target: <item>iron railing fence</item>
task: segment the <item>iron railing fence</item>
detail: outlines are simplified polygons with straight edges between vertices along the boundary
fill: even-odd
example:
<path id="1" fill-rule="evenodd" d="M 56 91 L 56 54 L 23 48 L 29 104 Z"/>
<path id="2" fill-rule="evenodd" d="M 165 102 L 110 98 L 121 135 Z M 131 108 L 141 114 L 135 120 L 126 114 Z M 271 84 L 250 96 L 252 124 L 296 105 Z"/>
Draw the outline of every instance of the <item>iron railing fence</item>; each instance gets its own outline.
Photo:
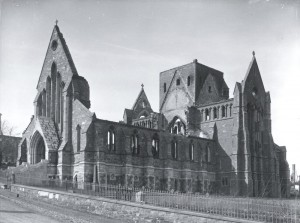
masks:
<path id="1" fill-rule="evenodd" d="M 102 197 L 133 202 L 138 202 L 156 206 L 165 207 L 175 209 L 192 211 L 210 214 L 215 214 L 223 216 L 248 220 L 267 222 L 284 223 L 300 223 L 300 200 L 278 199 L 255 198 L 219 196 L 209 195 L 209 196 L 197 193 L 182 193 L 152 190 L 137 188 L 130 188 L 121 186 L 107 185 L 102 185 L 84 182 L 77 182 L 55 179 L 50 179 L 30 178 L 19 176 L 17 176 L 12 179 L 0 177 L 0 182 L 4 182 L 11 181 L 16 184 L 46 188 L 57 190 Z"/>

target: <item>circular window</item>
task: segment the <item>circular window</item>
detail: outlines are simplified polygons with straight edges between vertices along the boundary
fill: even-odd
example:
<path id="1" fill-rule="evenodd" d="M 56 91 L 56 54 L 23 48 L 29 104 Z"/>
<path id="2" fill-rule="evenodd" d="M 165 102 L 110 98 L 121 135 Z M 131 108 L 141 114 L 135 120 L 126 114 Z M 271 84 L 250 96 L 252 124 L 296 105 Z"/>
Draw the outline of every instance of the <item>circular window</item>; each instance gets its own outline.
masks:
<path id="1" fill-rule="evenodd" d="M 55 40 L 53 40 L 51 46 L 52 50 L 55 51 L 58 45 L 58 42 Z"/>

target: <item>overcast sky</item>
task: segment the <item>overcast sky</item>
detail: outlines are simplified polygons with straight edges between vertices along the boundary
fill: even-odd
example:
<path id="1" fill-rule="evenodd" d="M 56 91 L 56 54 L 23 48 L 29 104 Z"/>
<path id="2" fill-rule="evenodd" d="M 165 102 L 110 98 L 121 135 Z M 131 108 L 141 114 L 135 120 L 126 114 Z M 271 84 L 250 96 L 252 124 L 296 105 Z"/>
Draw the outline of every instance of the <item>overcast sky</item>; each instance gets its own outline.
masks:
<path id="1" fill-rule="evenodd" d="M 91 111 L 95 112 L 98 118 L 118 121 L 122 119 L 124 108 L 131 108 L 143 84 L 153 109 L 158 112 L 159 72 L 188 63 L 197 58 L 199 62 L 224 72 L 224 76 L 232 94 L 235 82 L 241 82 L 245 75 L 254 49 L 266 91 L 271 91 L 273 136 L 275 143 L 287 146 L 289 164 L 295 163 L 300 171 L 300 148 L 298 139 L 300 131 L 300 102 L 299 98 L 300 70 L 300 37 L 299 0 L 274 0 L 180 1 L 137 1 L 71 1 L 19 0 L 11 1 L 1 0 L 0 37 L 0 110 L 2 117 L 21 132 L 25 129 L 34 112 L 33 101 L 37 93 L 36 87 L 56 18 L 64 36 L 79 74 L 89 82 L 91 99 Z"/>

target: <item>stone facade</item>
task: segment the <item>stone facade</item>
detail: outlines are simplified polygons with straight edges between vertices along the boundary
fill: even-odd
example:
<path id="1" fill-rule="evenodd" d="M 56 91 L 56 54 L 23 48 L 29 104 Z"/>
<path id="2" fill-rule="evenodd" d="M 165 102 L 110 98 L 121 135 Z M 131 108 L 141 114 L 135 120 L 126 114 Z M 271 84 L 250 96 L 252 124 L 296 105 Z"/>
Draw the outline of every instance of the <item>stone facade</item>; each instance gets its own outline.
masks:
<path id="1" fill-rule="evenodd" d="M 274 144 L 271 132 L 271 124 L 270 93 L 265 91 L 254 54 L 244 81 L 235 85 L 233 98 L 229 98 L 229 90 L 221 72 L 201 64 L 196 59 L 191 63 L 165 71 L 160 73 L 160 112 L 153 112 L 143 87 L 131 109 L 125 109 L 122 122 L 116 122 L 99 119 L 90 109 L 89 88 L 88 82 L 78 74 L 62 34 L 56 24 L 53 31 L 37 86 L 37 95 L 34 102 L 35 114 L 25 131 L 19 146 L 18 165 L 26 162 L 30 165 L 35 165 L 44 160 L 48 162 L 47 175 L 64 179 L 105 184 L 123 185 L 129 187 L 144 187 L 160 190 L 173 190 L 185 192 L 213 193 L 248 196 L 270 196 L 275 197 L 286 196 L 288 167 L 285 156 L 286 149 Z"/>

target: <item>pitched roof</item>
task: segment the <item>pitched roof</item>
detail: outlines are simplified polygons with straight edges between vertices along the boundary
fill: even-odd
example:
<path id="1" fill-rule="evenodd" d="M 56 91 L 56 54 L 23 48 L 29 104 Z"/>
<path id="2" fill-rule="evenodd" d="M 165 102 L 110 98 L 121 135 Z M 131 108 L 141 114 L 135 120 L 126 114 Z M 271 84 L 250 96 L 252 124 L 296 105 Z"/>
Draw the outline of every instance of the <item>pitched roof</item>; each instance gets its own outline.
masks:
<path id="1" fill-rule="evenodd" d="M 140 98 L 144 97 L 146 100 L 150 108 L 151 108 L 150 102 L 149 101 L 144 90 L 144 89 L 143 85 L 142 88 L 139 94 L 138 95 L 137 100 L 136 98 L 135 102 L 132 107 L 132 110 L 135 110 L 135 107 L 137 106 L 137 102 L 138 103 Z"/>
<path id="2" fill-rule="evenodd" d="M 126 109 L 125 107 L 124 113 L 125 113 L 127 118 L 130 119 L 132 119 L 133 114 L 133 110 L 129 109 Z"/>
<path id="3" fill-rule="evenodd" d="M 74 63 L 67 45 L 62 33 L 61 33 L 59 28 L 58 25 L 55 25 L 52 32 L 48 46 L 44 60 L 41 72 L 39 78 L 36 88 L 38 88 L 38 85 L 40 81 L 40 77 L 41 78 L 45 63 L 46 63 L 47 54 L 51 44 L 51 40 L 53 36 L 54 32 L 55 32 L 59 35 L 57 35 L 62 45 L 62 47 L 66 55 L 66 57 L 70 66 L 70 68 L 72 72 L 74 75 L 78 75 L 78 73 Z"/>
<path id="4" fill-rule="evenodd" d="M 264 90 L 265 91 L 262 79 L 260 73 L 259 69 L 255 55 L 254 51 L 253 53 L 253 56 L 247 70 L 244 80 L 242 82 L 242 87 L 243 91 L 245 89 L 245 85 L 248 78 L 252 73 L 256 73 L 256 70 L 258 75 L 259 76 L 258 79 L 259 77 L 261 84 L 262 82 L 262 86 Z"/>
<path id="5" fill-rule="evenodd" d="M 58 36 L 62 44 L 62 46 L 63 48 L 69 63 L 71 69 L 73 74 L 78 75 L 75 65 L 72 58 L 69 50 L 65 40 L 62 33 L 61 33 L 59 28 L 56 24 L 54 28 L 54 30 L 55 28 L 58 34 Z"/>
<path id="6" fill-rule="evenodd" d="M 45 138 L 45 141 L 49 150 L 57 150 L 59 145 L 59 138 L 56 129 L 55 125 L 52 119 L 48 117 L 38 116 L 38 120 L 40 124 L 42 131 L 43 134 Z"/>

